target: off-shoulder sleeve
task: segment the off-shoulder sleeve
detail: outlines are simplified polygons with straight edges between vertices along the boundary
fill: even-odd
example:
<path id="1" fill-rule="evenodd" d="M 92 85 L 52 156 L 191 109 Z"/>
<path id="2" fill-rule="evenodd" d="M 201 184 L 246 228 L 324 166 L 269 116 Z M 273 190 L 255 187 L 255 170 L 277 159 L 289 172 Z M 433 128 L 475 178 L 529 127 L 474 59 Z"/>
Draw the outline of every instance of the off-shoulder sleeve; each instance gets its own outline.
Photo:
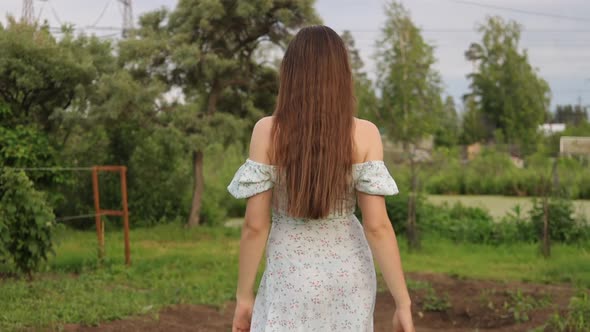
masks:
<path id="1" fill-rule="evenodd" d="M 371 161 L 360 164 L 357 164 L 354 171 L 356 176 L 355 183 L 355 189 L 358 191 L 373 195 L 395 195 L 399 193 L 397 185 L 395 181 L 390 174 L 383 161 Z"/>
<path id="2" fill-rule="evenodd" d="M 263 164 L 247 159 L 245 163 L 238 169 L 231 182 L 227 188 L 230 194 L 236 198 L 247 198 L 271 189 L 274 185 L 274 166 Z"/>

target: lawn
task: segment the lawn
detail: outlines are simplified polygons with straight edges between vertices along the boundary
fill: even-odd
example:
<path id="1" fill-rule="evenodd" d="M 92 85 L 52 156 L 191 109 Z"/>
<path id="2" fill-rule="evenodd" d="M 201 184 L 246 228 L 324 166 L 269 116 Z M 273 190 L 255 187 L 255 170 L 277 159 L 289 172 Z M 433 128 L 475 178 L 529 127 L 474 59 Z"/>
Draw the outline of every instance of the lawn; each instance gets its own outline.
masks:
<path id="1" fill-rule="evenodd" d="M 18 281 L 7 279 L 0 281 L 0 331 L 13 330 L 25 327 L 58 327 L 65 323 L 77 323 L 92 324 L 136 314 L 155 313 L 157 309 L 173 304 L 184 303 L 221 305 L 234 297 L 237 268 L 239 230 L 231 228 L 200 228 L 188 230 L 178 225 L 163 225 L 152 228 L 131 230 L 132 267 L 124 267 L 122 233 L 117 231 L 106 232 L 106 261 L 99 268 L 96 257 L 96 235 L 92 232 L 65 230 L 60 233 L 55 257 L 51 258 L 44 272 L 37 275 L 34 282 Z M 447 240 L 429 237 L 423 240 L 423 251 L 408 253 L 404 240 L 400 239 L 405 271 L 413 271 L 442 273 L 467 278 L 506 280 L 518 280 L 553 283 L 566 282 L 590 287 L 590 246 L 581 247 L 554 245 L 552 258 L 546 261 L 537 254 L 537 246 L 529 244 L 515 244 L 497 247 L 478 245 L 454 244 Z"/>

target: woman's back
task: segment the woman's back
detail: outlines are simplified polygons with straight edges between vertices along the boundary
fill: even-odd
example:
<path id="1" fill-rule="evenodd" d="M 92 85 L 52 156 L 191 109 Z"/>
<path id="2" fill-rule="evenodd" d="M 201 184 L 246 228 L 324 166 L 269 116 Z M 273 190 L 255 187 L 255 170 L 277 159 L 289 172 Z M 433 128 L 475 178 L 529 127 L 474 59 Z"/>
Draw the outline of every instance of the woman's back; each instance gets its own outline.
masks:
<path id="1" fill-rule="evenodd" d="M 268 117 L 259 122 L 254 132 L 252 144 L 254 148 L 251 157 L 259 160 L 248 159 L 238 171 L 228 189 L 237 198 L 249 197 L 272 190 L 273 204 L 272 224 L 268 239 L 266 253 L 266 267 L 255 302 L 251 331 L 373 331 L 373 308 L 376 291 L 376 283 L 373 259 L 361 226 L 354 214 L 357 190 L 372 195 L 390 195 L 398 193 L 397 187 L 380 158 L 367 160 L 372 157 L 380 157 L 374 155 L 375 144 L 380 144 L 380 138 L 374 143 L 376 128 L 366 121 L 355 120 L 354 133 L 357 148 L 352 167 L 350 187 L 343 208 L 332 211 L 326 217 L 314 220 L 291 216 L 286 208 L 289 195 L 277 179 L 276 166 L 268 164 L 268 151 L 263 150 L 272 144 L 267 126 L 272 126 L 272 118 Z"/>

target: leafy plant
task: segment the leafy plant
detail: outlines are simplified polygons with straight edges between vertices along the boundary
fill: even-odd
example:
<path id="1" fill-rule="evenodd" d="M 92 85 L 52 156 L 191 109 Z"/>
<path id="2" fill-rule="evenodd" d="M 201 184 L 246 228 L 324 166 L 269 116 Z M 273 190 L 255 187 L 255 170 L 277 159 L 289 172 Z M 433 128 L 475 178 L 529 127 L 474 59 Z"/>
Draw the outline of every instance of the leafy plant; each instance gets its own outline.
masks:
<path id="1" fill-rule="evenodd" d="M 563 315 L 556 313 L 553 315 L 547 324 L 546 330 L 564 332 L 590 331 L 590 296 L 586 290 L 580 292 L 576 296 L 572 297 L 569 304 L 567 314 Z"/>
<path id="2" fill-rule="evenodd" d="M 552 241 L 568 243 L 574 242 L 584 238 L 585 228 L 590 226 L 580 221 L 579 223 L 574 217 L 574 209 L 572 200 L 557 197 L 549 199 L 548 203 L 549 217 L 549 233 Z M 540 237 L 542 236 L 544 211 L 542 200 L 533 199 L 533 209 L 532 207 L 530 214 L 532 224 L 536 233 Z"/>
<path id="3" fill-rule="evenodd" d="M 548 298 L 541 299 L 537 299 L 529 295 L 524 294 L 519 288 L 514 292 L 508 292 L 509 297 L 509 301 L 504 303 L 504 308 L 508 310 L 513 316 L 516 322 L 520 323 L 529 321 L 529 315 L 530 311 L 539 308 L 546 307 L 550 303 Z"/>
<path id="4" fill-rule="evenodd" d="M 23 172 L 6 169 L 0 173 L 0 261 L 4 260 L 15 267 L 18 272 L 25 273 L 31 279 L 33 272 L 37 271 L 43 261 L 47 260 L 48 255 L 52 250 L 52 232 L 55 218 L 51 209 L 47 203 L 43 194 L 35 190 L 32 183 Z"/>
<path id="5" fill-rule="evenodd" d="M 445 296 L 440 297 L 433 288 L 429 288 L 426 295 L 424 299 L 423 308 L 426 311 L 443 312 L 452 307 L 451 305 L 448 294 L 443 295 Z"/>

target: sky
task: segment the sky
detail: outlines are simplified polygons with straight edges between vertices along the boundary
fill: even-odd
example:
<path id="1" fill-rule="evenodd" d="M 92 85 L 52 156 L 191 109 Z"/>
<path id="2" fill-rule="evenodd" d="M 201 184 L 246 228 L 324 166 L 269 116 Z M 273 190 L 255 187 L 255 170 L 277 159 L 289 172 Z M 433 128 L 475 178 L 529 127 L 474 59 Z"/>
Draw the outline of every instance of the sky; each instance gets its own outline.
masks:
<path id="1" fill-rule="evenodd" d="M 403 4 L 408 8 L 415 24 L 422 29 L 425 39 L 435 47 L 435 55 L 438 60 L 435 66 L 443 78 L 446 93 L 453 96 L 458 102 L 468 90 L 467 74 L 472 71 L 472 63 L 465 61 L 464 52 L 472 42 L 477 42 L 481 37 L 474 29 L 490 15 L 497 15 L 518 21 L 523 27 L 521 46 L 528 51 L 530 63 L 549 84 L 552 90 L 552 104 L 577 104 L 590 105 L 590 1 L 586 0 L 403 0 Z M 385 19 L 383 12 L 384 0 L 316 0 L 316 8 L 324 23 L 338 32 L 350 29 L 365 64 L 365 70 L 371 78 L 375 78 L 375 44 Z M 47 20 L 51 26 L 58 26 L 62 23 L 70 23 L 78 27 L 96 26 L 105 27 L 122 27 L 121 7 L 118 0 L 34 0 L 35 14 L 41 21 Z M 173 8 L 178 0 L 133 0 L 133 11 L 136 20 L 142 13 L 162 7 Z M 0 20 L 4 23 L 8 14 L 20 17 L 22 0 L 0 0 Z M 113 38 L 120 33 L 116 30 L 88 30 L 106 38 Z"/>

